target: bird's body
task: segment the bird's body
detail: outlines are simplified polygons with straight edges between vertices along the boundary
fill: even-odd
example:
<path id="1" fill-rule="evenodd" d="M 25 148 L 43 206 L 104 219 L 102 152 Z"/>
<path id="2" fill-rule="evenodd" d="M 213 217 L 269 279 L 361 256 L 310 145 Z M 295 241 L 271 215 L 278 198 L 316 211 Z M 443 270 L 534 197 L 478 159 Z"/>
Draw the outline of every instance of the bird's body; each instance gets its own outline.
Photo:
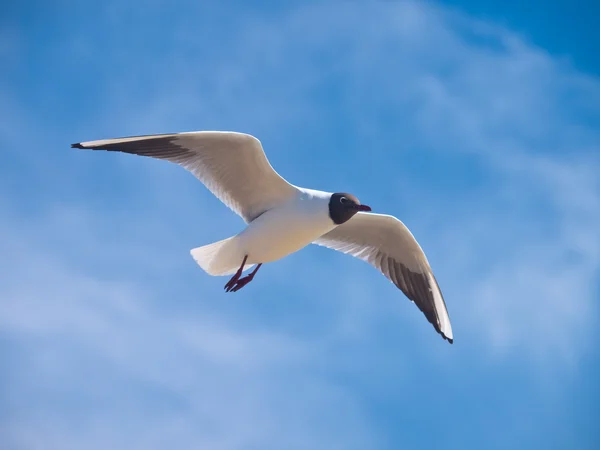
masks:
<path id="1" fill-rule="evenodd" d="M 245 270 L 256 264 L 272 262 L 278 260 L 307 246 L 336 226 L 328 215 L 328 206 L 331 193 L 301 188 L 297 188 L 297 193 L 287 201 L 266 211 L 251 222 L 238 234 L 221 242 L 191 250 L 192 255 L 203 269 L 211 275 L 229 275 L 235 273 L 243 258 L 247 255 Z"/>
<path id="2" fill-rule="evenodd" d="M 250 282 L 262 264 L 276 261 L 313 243 L 350 254 L 373 265 L 400 289 L 415 303 L 438 332 L 452 344 L 453 338 L 449 318 L 441 292 L 424 253 L 408 229 L 396 217 L 369 213 L 371 209 L 351 194 L 327 192 L 297 187 L 289 183 L 276 173 L 270 165 L 258 139 L 246 134 L 230 132 L 193 132 L 121 138 L 78 143 L 71 146 L 83 149 L 117 151 L 168 160 L 182 166 L 193 174 L 219 198 L 246 221 L 248 226 L 237 235 L 191 250 L 191 254 L 201 268 L 211 275 L 234 275 L 225 286 L 227 291 L 237 291 Z M 241 273 L 252 267 L 253 271 L 243 278 Z"/>
<path id="3" fill-rule="evenodd" d="M 237 237 L 245 254 L 248 254 L 248 263 L 252 264 L 272 262 L 278 260 L 307 246 L 336 226 L 328 215 L 328 207 L 331 193 L 299 188 L 298 193 L 292 200 L 265 212 L 249 224 Z"/>

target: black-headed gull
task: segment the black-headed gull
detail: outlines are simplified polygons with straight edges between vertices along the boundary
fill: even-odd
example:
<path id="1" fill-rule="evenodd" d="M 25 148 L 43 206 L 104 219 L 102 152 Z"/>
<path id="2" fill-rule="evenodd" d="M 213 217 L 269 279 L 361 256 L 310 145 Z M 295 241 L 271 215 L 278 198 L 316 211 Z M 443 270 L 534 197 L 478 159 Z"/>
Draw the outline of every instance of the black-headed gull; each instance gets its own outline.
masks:
<path id="1" fill-rule="evenodd" d="M 191 250 L 191 255 L 204 271 L 211 275 L 234 275 L 225 286 L 225 290 L 235 292 L 250 282 L 263 263 L 276 261 L 312 243 L 328 247 L 364 260 L 374 266 L 415 303 L 438 332 L 452 344 L 453 338 L 448 312 L 441 292 L 425 255 L 414 237 L 402 222 L 393 216 L 370 213 L 371 208 L 360 203 L 354 195 L 343 193 L 333 193 L 297 187 L 289 183 L 276 172 L 267 160 L 260 141 L 251 135 L 233 132 L 204 131 L 173 134 L 151 135 L 92 141 L 72 144 L 74 148 L 97 150 L 117 151 L 167 160 L 180 165 L 192 173 L 217 197 L 245 220 L 247 227 L 235 236 Z M 242 272 L 256 265 L 250 274 L 242 277 Z"/>

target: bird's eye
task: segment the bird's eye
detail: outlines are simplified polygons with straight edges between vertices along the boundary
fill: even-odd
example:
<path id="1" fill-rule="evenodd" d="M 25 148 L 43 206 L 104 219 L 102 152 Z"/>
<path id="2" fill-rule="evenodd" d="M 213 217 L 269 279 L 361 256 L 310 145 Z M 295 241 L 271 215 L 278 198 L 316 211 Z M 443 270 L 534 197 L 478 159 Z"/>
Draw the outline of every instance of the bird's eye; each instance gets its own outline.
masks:
<path id="1" fill-rule="evenodd" d="M 340 203 L 345 204 L 349 203 L 349 200 L 345 197 L 341 197 L 340 199 Z"/>

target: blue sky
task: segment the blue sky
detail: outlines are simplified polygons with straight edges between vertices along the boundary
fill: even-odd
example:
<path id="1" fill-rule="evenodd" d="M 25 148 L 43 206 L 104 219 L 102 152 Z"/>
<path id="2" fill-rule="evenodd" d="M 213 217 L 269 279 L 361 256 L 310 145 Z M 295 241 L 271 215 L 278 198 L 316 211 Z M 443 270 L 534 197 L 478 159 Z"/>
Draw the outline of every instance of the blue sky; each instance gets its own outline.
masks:
<path id="1" fill-rule="evenodd" d="M 596 334 L 600 280 L 600 68 L 590 45 L 598 40 L 591 3 L 545 3 L 532 14 L 515 2 L 362 2 L 357 1 L 277 3 L 120 2 L 64 2 L 4 6 L 0 29 L 0 250 L 5 257 L 0 260 L 0 446 L 4 449 L 199 449 L 463 449 L 598 448 L 600 354 Z M 452 347 L 441 339 L 412 304 L 376 271 L 358 260 L 315 246 L 263 268 L 253 283 L 234 295 L 222 293 L 226 279 L 209 277 L 196 266 L 188 250 L 238 233 L 244 223 L 182 169 L 164 162 L 118 154 L 79 152 L 68 147 L 73 142 L 129 135 L 212 129 L 248 132 L 260 138 L 273 166 L 295 185 L 354 193 L 378 212 L 396 215 L 412 230 L 426 252 L 446 298 L 456 341 Z"/>

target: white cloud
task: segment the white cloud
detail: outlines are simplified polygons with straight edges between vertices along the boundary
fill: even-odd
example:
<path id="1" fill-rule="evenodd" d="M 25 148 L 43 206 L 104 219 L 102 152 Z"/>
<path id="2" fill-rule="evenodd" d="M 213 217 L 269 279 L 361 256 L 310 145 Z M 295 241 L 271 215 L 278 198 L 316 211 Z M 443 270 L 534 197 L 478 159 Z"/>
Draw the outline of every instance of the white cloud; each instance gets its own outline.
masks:
<path id="1" fill-rule="evenodd" d="M 201 308 L 188 318 L 189 312 L 162 311 L 150 287 L 91 276 L 54 255 L 36 249 L 23 240 L 13 224 L 3 224 L 8 248 L 2 248 L 4 254 L 13 254 L 13 260 L 3 263 L 4 282 L 0 287 L 0 330 L 19 348 L 27 348 L 26 352 L 7 361 L 18 373 L 3 397 L 11 412 L 11 419 L 4 424 L 3 441 L 16 448 L 105 448 L 108 443 L 115 448 L 163 448 L 166 441 L 181 448 L 281 448 L 304 448 L 327 444 L 328 448 L 363 448 L 375 442 L 355 400 L 349 392 L 310 369 L 318 366 L 328 347 L 319 348 L 282 333 L 262 331 Z M 77 403 L 87 413 L 68 422 L 64 415 L 74 406 L 57 400 L 61 395 Z M 144 405 L 144 393 L 159 396 L 151 405 Z M 115 259 L 130 252 L 124 247 L 113 252 Z M 107 417 L 102 411 L 108 401 L 114 414 Z M 24 413 L 28 418 L 26 430 L 19 419 Z M 169 410 L 169 420 L 165 421 L 163 409 Z M 143 408 L 144 423 L 133 418 L 141 417 Z"/>
<path id="2" fill-rule="evenodd" d="M 0 329 L 19 354 L 10 360 L 15 370 L 3 393 L 13 412 L 2 433 L 17 448 L 162 448 L 167 444 L 184 448 L 375 448 L 381 442 L 358 395 L 336 381 L 336 373 L 366 373 L 371 366 L 392 379 L 406 370 L 404 358 L 417 357 L 442 373 L 455 355 L 485 355 L 498 364 L 517 358 L 555 375 L 566 362 L 574 369 L 592 340 L 597 294 L 593 289 L 600 263 L 597 129 L 577 116 L 598 117 L 599 84 L 503 29 L 419 2 L 347 3 L 305 6 L 275 19 L 243 19 L 218 55 L 208 50 L 211 40 L 196 40 L 198 23 L 184 20 L 176 40 L 186 43 L 168 54 L 148 59 L 124 45 L 118 61 L 133 58 L 135 67 L 128 76 L 117 70 L 103 74 L 100 104 L 81 106 L 86 115 L 70 132 L 52 130 L 52 118 L 26 117 L 27 104 L 1 110 L 3 119 L 15 111 L 19 127 L 2 120 L 2 135 L 17 158 L 21 138 L 28 135 L 28 148 L 68 146 L 74 136 L 90 139 L 137 133 L 219 128 L 240 129 L 259 135 L 277 169 L 296 183 L 331 189 L 339 185 L 352 186 L 405 220 L 425 248 L 444 290 L 457 338 L 454 348 L 443 347 L 420 313 L 366 264 L 319 249 L 309 249 L 264 269 L 248 295 L 221 298 L 222 279 L 207 279 L 188 257 L 188 249 L 238 231 L 241 222 L 178 168 L 142 159 L 44 151 L 22 161 L 40 183 L 62 182 L 89 193 L 85 201 L 73 197 L 49 201 L 29 219 L 18 218 L 16 202 L 7 194 L 0 250 L 15 257 L 1 262 Z M 63 57 L 87 60 L 99 49 L 82 33 Z M 411 171 L 412 158 L 418 151 L 429 168 L 447 163 L 461 175 L 443 173 L 432 188 L 428 180 L 440 175 L 422 164 L 419 179 Z M 347 278 L 341 293 L 330 290 L 332 260 Z M 311 161 L 344 147 L 349 159 L 329 159 L 320 167 L 311 167 Z M 379 174 L 377 186 L 356 177 L 355 160 L 365 161 L 360 169 Z M 131 78 L 143 73 L 148 79 L 146 91 L 132 89 Z M 116 191 L 98 185 L 97 179 L 108 179 Z M 148 392 L 153 392 L 153 404 L 144 404 Z M 130 20 L 116 13 L 111 21 Z M 203 208 L 215 213 L 210 223 Z"/>

